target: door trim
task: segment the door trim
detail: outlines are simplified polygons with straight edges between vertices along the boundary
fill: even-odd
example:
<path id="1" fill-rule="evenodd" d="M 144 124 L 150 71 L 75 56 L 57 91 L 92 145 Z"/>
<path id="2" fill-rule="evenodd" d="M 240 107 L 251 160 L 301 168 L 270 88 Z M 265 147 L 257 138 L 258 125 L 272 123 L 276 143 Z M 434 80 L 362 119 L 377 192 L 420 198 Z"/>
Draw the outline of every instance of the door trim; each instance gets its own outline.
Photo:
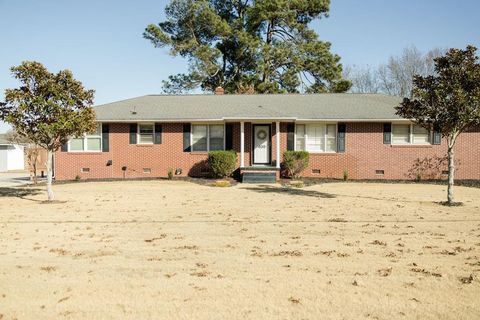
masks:
<path id="1" fill-rule="evenodd" d="M 256 165 L 260 166 L 265 165 L 271 165 L 272 160 L 272 153 L 271 155 L 272 147 L 272 124 L 269 123 L 265 124 L 258 123 L 254 123 L 253 125 L 252 123 L 252 127 L 251 136 L 252 134 L 251 141 L 251 165 Z M 268 154 L 267 152 L 268 158 L 268 162 L 264 163 L 256 163 L 255 160 L 255 151 L 254 153 L 255 145 L 254 141 L 255 137 L 255 127 L 258 126 L 268 126 L 269 130 L 268 145 L 269 143 L 268 150 Z"/>

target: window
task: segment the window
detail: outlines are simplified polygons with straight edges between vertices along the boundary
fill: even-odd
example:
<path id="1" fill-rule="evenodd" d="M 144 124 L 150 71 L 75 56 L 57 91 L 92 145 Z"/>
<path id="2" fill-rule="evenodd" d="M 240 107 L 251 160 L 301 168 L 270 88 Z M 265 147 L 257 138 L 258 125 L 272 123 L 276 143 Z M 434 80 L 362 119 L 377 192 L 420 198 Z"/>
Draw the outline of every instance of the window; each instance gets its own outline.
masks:
<path id="1" fill-rule="evenodd" d="M 305 125 L 297 125 L 296 128 L 296 137 L 297 137 L 295 145 L 295 150 L 305 150 Z"/>
<path id="2" fill-rule="evenodd" d="M 210 125 L 209 128 L 209 149 L 210 151 L 223 150 L 224 148 L 224 126 L 222 125 Z"/>
<path id="3" fill-rule="evenodd" d="M 224 150 L 224 125 L 223 124 L 219 125 L 192 125 L 192 132 L 191 136 L 192 142 L 192 151 L 197 152 L 201 151 L 208 152 L 206 151 Z"/>
<path id="4" fill-rule="evenodd" d="M 337 128 L 336 124 L 297 124 L 296 127 L 296 135 L 295 150 L 303 150 L 311 152 L 336 152 L 336 144 Z"/>
<path id="5" fill-rule="evenodd" d="M 86 152 L 84 151 L 98 152 L 102 150 L 102 128 L 101 124 L 98 124 L 96 130 L 93 134 L 86 134 L 82 137 L 70 139 L 69 144 L 69 151 L 74 152 Z"/>
<path id="6" fill-rule="evenodd" d="M 422 127 L 417 125 L 413 125 L 413 128 L 412 133 L 413 131 L 412 142 L 415 144 L 426 144 L 430 143 L 430 135 L 428 130 Z"/>
<path id="7" fill-rule="evenodd" d="M 192 128 L 192 151 L 208 151 L 207 140 L 207 136 L 208 126 L 206 125 L 193 125 Z"/>
<path id="8" fill-rule="evenodd" d="M 326 124 L 326 152 L 335 152 L 336 150 L 336 134 L 337 128 L 336 130 L 336 125 L 332 124 L 328 124 L 327 126 Z"/>
<path id="9" fill-rule="evenodd" d="M 403 144 L 410 143 L 410 125 L 406 125 L 394 124 L 392 127 L 392 135 L 393 135 L 392 139 L 392 143 L 395 144 Z"/>
<path id="10" fill-rule="evenodd" d="M 138 125 L 139 139 L 139 144 L 153 144 L 154 140 L 154 125 L 152 124 L 140 124 Z"/>
<path id="11" fill-rule="evenodd" d="M 392 144 L 430 144 L 430 132 L 426 129 L 418 125 L 412 124 L 392 124 Z"/>

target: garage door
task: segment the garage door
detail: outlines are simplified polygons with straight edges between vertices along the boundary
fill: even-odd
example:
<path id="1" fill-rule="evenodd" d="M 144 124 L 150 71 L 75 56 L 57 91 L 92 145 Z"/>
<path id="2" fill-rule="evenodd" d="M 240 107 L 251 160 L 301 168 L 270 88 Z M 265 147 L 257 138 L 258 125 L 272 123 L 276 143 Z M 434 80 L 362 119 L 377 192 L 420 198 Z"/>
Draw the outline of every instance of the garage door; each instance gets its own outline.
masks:
<path id="1" fill-rule="evenodd" d="M 8 149 L 7 151 L 8 146 L 4 145 L 0 145 L 0 172 L 3 172 L 8 170 L 7 161 L 7 155 Z"/>

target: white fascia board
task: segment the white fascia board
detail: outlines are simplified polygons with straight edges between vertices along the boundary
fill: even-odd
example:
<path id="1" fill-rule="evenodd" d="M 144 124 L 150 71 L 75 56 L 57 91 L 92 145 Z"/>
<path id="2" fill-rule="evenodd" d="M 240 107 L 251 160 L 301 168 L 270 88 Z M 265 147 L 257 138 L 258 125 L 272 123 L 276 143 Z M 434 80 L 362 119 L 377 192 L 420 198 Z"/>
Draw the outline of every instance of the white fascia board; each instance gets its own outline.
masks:
<path id="1" fill-rule="evenodd" d="M 142 119 L 114 120 L 96 120 L 96 122 L 103 123 L 156 123 L 169 123 L 190 122 L 215 122 L 224 121 L 222 120 L 224 119 L 221 118 L 217 119 L 147 119 L 149 120 Z"/>
<path id="2" fill-rule="evenodd" d="M 97 120 L 97 122 L 102 123 L 151 123 L 155 122 L 162 123 L 197 122 L 218 122 L 224 121 L 228 122 L 235 121 L 282 121 L 305 122 L 410 122 L 413 120 L 407 119 L 398 119 L 400 118 L 392 119 L 344 119 L 324 118 L 326 119 L 318 118 L 314 119 L 310 118 L 306 118 L 304 119 L 300 118 L 288 117 L 248 117 L 243 118 L 235 117 L 223 117 L 225 118 L 211 119 L 165 119 L 143 119 L 113 120 Z"/>
<path id="3" fill-rule="evenodd" d="M 294 121 L 298 118 L 294 117 L 224 117 L 223 119 L 227 121 L 243 121 L 260 120 L 267 121 L 265 120 L 276 121 L 281 120 L 290 121 Z"/>
<path id="4" fill-rule="evenodd" d="M 404 119 L 296 119 L 296 122 L 409 122 L 412 120 Z"/>

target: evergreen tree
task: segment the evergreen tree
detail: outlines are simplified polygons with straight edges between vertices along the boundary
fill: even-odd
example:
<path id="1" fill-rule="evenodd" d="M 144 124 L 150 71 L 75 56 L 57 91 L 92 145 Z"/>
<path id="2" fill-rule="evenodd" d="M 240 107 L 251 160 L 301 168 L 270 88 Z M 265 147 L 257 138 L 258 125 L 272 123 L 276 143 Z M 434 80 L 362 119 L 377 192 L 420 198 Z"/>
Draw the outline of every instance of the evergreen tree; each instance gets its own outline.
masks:
<path id="1" fill-rule="evenodd" d="M 145 30 L 144 37 L 149 40 L 157 47 L 169 47 L 171 55 L 185 57 L 189 63 L 189 73 L 172 75 L 164 83 L 164 91 L 171 93 L 185 92 L 200 87 L 206 91 L 214 91 L 216 87 L 223 86 L 226 93 L 236 93 L 253 86 L 257 93 L 295 93 L 301 91 L 310 93 L 329 92 L 346 92 L 350 87 L 350 81 L 342 79 L 342 67 L 339 56 L 331 53 L 331 43 L 320 40 L 315 32 L 309 26 L 311 21 L 328 16 L 330 0 L 172 0 L 166 8 L 166 20 L 157 25 L 151 24 Z"/>
<path id="2" fill-rule="evenodd" d="M 435 63 L 435 75 L 425 76 L 415 76 L 413 82 L 412 98 L 404 98 L 403 102 L 396 108 L 397 114 L 407 119 L 411 119 L 423 127 L 440 132 L 447 142 L 448 166 L 448 179 L 447 204 L 454 204 L 453 188 L 455 167 L 454 160 L 454 146 L 459 135 L 464 132 L 480 124 L 480 64 L 476 52 L 477 48 L 468 45 L 465 50 L 451 49 L 443 56 L 434 59 Z"/>

